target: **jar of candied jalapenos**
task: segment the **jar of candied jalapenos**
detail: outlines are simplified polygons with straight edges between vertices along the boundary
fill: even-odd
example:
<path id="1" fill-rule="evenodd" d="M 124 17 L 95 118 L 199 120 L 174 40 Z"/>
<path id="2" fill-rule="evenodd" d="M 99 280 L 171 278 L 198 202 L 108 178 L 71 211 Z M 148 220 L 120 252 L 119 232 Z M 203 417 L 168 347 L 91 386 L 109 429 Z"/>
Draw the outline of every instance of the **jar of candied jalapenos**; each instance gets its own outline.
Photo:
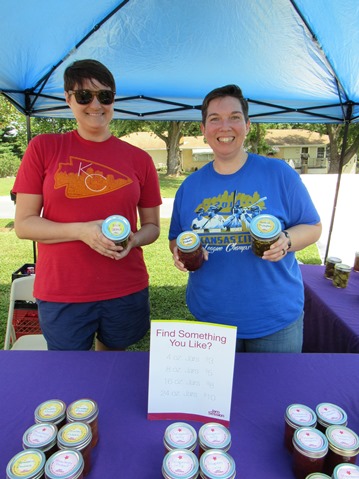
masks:
<path id="1" fill-rule="evenodd" d="M 120 246 L 126 248 L 131 230 L 130 222 L 124 217 L 120 215 L 113 215 L 107 218 L 106 218 L 102 225 L 102 232 L 104 236 L 113 241 L 115 245 Z"/>
<path id="2" fill-rule="evenodd" d="M 320 431 L 312 427 L 305 427 L 295 430 L 293 437 L 293 469 L 296 479 L 305 479 L 310 474 L 316 472 L 322 472 L 324 465 L 325 457 L 328 451 L 328 441 L 325 435 Z"/>
<path id="3" fill-rule="evenodd" d="M 334 268 L 333 283 L 334 286 L 338 288 L 346 288 L 348 283 L 351 270 L 351 267 L 348 265 L 340 263 L 337 263 Z"/>
<path id="4" fill-rule="evenodd" d="M 269 249 L 272 244 L 276 242 L 279 237 L 282 230 L 280 220 L 274 216 L 267 214 L 263 214 L 255 217 L 251 220 L 250 225 L 250 230 L 252 249 L 253 253 L 258 256 L 262 258 L 264 252 Z"/>
<path id="5" fill-rule="evenodd" d="M 231 443 L 231 434 L 229 430 L 223 425 L 215 422 L 210 422 L 212 423 L 207 423 L 201 426 L 198 433 L 199 445 L 199 456 L 203 455 L 203 452 L 209 449 L 214 449 L 221 450 L 226 452 L 230 449 Z"/>
<path id="6" fill-rule="evenodd" d="M 334 271 L 335 264 L 342 263 L 342 260 L 340 258 L 331 256 L 333 257 L 328 257 L 326 260 L 326 264 L 324 274 L 325 278 L 332 280 L 333 279 Z"/>
<path id="7" fill-rule="evenodd" d="M 92 434 L 91 429 L 88 424 L 81 422 L 74 422 L 72 423 L 68 423 L 59 430 L 57 438 L 57 442 L 58 448 L 62 450 L 69 449 L 73 449 L 81 452 L 84 462 L 84 466 L 83 475 L 85 476 L 91 471 L 91 456 L 92 446 L 91 448 Z"/>
<path id="8" fill-rule="evenodd" d="M 174 449 L 166 454 L 163 460 L 162 469 L 162 474 L 163 478 L 168 479 L 194 479 L 198 478 L 199 466 L 198 458 L 193 452 L 186 449 Z"/>
<path id="9" fill-rule="evenodd" d="M 77 451 L 72 449 L 66 450 L 61 450 L 57 452 L 50 457 L 46 463 L 45 468 L 45 479 L 83 479 L 84 475 L 83 473 L 84 469 L 84 461 L 81 453 Z"/>
<path id="10" fill-rule="evenodd" d="M 345 426 L 333 425 L 327 428 L 325 433 L 328 440 L 329 449 L 325 463 L 324 471 L 328 474 L 332 474 L 334 468 L 338 465 L 344 463 L 348 463 L 355 464 L 359 451 L 359 437 L 354 431 Z"/>
<path id="11" fill-rule="evenodd" d="M 23 449 L 34 449 L 42 451 L 45 455 L 47 459 L 57 450 L 57 436 L 58 430 L 55 424 L 48 423 L 40 423 L 34 425 L 27 429 L 23 435 L 22 441 Z"/>
<path id="12" fill-rule="evenodd" d="M 178 251 L 178 255 L 180 260 L 188 271 L 194 271 L 198 269 L 202 266 L 204 259 L 202 245 L 199 236 L 195 232 L 191 231 L 183 231 L 177 238 L 176 243 Z"/>
<path id="13" fill-rule="evenodd" d="M 287 449 L 291 452 L 293 451 L 293 444 L 292 442 L 294 431 L 301 427 L 316 427 L 317 423 L 317 417 L 315 412 L 310 408 L 304 405 L 295 403 L 290 405 L 286 408 L 285 415 L 285 424 L 284 439 L 284 443 Z"/>
<path id="14" fill-rule="evenodd" d="M 92 433 L 92 442 L 91 446 L 94 447 L 97 445 L 98 439 L 98 417 L 99 411 L 97 403 L 93 400 L 89 399 L 80 399 L 73 402 L 68 406 L 67 411 L 67 422 L 75 422 L 77 421 L 84 422 L 90 425 Z"/>
<path id="15" fill-rule="evenodd" d="M 18 453 L 11 459 L 7 465 L 6 472 L 6 479 L 42 479 L 44 471 L 46 459 L 45 455 L 42 451 L 33 449 L 28 449 Z"/>
<path id="16" fill-rule="evenodd" d="M 56 425 L 58 429 L 64 425 L 66 421 L 66 405 L 63 401 L 56 399 L 51 399 L 53 400 L 48 400 L 40 404 L 35 410 L 34 416 L 35 418 L 35 423 L 52 423 Z"/>
<path id="17" fill-rule="evenodd" d="M 186 423 L 182 422 L 176 422 L 168 426 L 165 431 L 163 440 L 166 452 L 176 449 L 178 449 L 194 451 L 197 445 L 197 433 L 195 429 L 190 425 Z"/>
<path id="18" fill-rule="evenodd" d="M 321 403 L 316 406 L 317 424 L 317 428 L 323 432 L 331 425 L 338 425 L 347 426 L 347 414 L 343 409 L 336 405 L 330 403 L 324 402 L 326 403 Z"/>

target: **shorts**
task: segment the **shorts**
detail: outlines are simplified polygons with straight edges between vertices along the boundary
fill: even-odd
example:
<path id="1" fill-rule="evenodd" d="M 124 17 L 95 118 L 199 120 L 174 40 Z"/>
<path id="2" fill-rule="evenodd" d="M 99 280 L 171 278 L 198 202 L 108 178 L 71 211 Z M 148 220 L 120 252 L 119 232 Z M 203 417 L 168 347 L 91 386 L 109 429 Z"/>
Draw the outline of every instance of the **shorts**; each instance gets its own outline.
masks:
<path id="1" fill-rule="evenodd" d="M 109 349 L 124 349 L 142 339 L 149 329 L 150 325 L 150 311 L 148 287 L 143 290 L 123 297 L 107 300 L 82 303 L 62 303 L 37 300 L 40 325 L 48 346 L 48 350 L 88 350 L 92 349 L 95 337 Z"/>

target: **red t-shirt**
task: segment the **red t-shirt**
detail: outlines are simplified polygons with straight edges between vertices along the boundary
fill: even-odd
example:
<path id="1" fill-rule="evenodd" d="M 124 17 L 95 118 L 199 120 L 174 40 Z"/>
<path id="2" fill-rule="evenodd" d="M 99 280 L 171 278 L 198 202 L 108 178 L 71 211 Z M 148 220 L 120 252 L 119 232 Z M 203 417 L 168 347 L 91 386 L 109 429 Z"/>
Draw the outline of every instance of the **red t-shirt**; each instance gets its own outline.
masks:
<path id="1" fill-rule="evenodd" d="M 144 151 L 112 136 L 104 142 L 94 142 L 82 139 L 76 131 L 64 134 L 46 134 L 37 136 L 31 141 L 23 158 L 13 189 L 14 193 L 43 194 L 43 217 L 56 222 L 77 222 L 104 219 L 111 215 L 117 214 L 125 216 L 129 221 L 133 232 L 137 232 L 137 207 L 155 207 L 161 204 L 158 176 L 151 157 Z M 56 302 L 89 302 L 120 297 L 139 291 L 148 286 L 148 276 L 141 248 L 133 248 L 127 257 L 121 260 L 115 260 L 102 256 L 80 241 L 51 244 L 38 243 L 38 254 L 34 292 L 35 297 L 42 300 Z"/>

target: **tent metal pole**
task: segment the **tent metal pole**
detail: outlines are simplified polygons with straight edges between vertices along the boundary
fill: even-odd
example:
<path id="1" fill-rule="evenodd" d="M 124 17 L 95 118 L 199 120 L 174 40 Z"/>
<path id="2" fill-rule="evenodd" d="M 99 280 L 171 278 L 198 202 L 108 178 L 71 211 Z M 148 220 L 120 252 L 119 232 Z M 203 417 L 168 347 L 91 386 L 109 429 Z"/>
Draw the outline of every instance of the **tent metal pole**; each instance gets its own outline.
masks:
<path id="1" fill-rule="evenodd" d="M 345 153 L 347 142 L 349 126 L 349 121 L 346 121 L 345 123 L 343 139 L 339 165 L 339 169 L 336 188 L 333 207 L 332 209 L 332 213 L 327 244 L 325 254 L 324 261 L 324 265 L 328 255 L 330 244 L 331 238 L 334 222 L 337 204 L 338 197 L 340 186 L 342 172 Z M 351 108 L 349 108 L 350 114 L 351 116 Z"/>
<path id="2" fill-rule="evenodd" d="M 26 115 L 26 122 L 27 140 L 27 144 L 29 143 L 32 137 L 31 126 L 30 115 Z M 35 265 L 37 260 L 37 255 L 36 242 L 34 241 L 32 242 L 33 250 L 33 261 Z"/>

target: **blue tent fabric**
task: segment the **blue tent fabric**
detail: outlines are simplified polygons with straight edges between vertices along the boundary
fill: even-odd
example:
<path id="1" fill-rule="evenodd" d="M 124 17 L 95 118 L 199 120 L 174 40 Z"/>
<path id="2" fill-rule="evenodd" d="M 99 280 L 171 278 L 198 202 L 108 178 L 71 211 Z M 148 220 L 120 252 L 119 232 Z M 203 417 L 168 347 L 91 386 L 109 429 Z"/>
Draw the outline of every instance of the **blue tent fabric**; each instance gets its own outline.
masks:
<path id="1" fill-rule="evenodd" d="M 72 118 L 72 113 L 64 101 L 63 86 L 63 71 L 70 63 L 77 59 L 92 58 L 100 60 L 114 73 L 117 88 L 114 118 L 157 120 L 200 120 L 199 108 L 206 93 L 216 87 L 230 83 L 238 84 L 249 101 L 251 122 L 275 122 L 342 123 L 359 122 L 359 0 L 102 0 L 94 3 L 87 0 L 38 1 L 18 0 L 2 0 L 0 22 L 0 91 L 25 115 L 37 117 Z"/>

